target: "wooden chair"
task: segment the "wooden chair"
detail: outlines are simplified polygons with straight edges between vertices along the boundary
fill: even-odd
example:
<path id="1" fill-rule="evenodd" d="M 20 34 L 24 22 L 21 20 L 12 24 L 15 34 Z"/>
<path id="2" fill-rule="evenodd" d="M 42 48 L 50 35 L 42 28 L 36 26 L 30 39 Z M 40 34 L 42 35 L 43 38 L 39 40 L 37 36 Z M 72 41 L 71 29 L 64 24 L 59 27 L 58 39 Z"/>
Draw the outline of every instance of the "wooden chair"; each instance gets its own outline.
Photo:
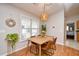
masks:
<path id="1" fill-rule="evenodd" d="M 43 46 L 42 44 L 42 48 L 43 52 L 49 55 L 53 55 L 54 54 L 54 50 L 56 50 L 56 43 L 57 37 L 56 37 L 52 39 L 54 40 L 52 41 L 46 42 Z"/>
<path id="2" fill-rule="evenodd" d="M 38 54 L 38 47 L 37 49 L 38 45 L 36 43 L 32 42 L 31 41 L 30 52 L 31 52 L 35 54 Z M 31 36 L 31 38 L 35 37 L 36 36 Z"/>
<path id="3" fill-rule="evenodd" d="M 43 53 L 44 53 L 48 55 L 53 55 L 54 54 L 54 50 L 52 48 L 52 41 L 50 41 L 46 44 L 48 45 L 42 45 L 42 49 L 41 47 Z"/>
<path id="4" fill-rule="evenodd" d="M 56 50 L 56 43 L 57 37 L 55 37 L 54 39 L 53 37 L 52 46 L 53 44 L 52 49 Z"/>

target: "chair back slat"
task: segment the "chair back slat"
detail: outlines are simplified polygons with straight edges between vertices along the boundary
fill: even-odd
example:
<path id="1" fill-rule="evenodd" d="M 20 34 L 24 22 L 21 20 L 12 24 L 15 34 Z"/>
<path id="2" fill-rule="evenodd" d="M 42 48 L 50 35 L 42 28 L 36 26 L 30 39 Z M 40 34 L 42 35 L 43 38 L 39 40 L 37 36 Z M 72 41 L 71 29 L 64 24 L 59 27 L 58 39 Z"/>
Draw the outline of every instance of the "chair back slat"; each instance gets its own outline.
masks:
<path id="1" fill-rule="evenodd" d="M 57 38 L 58 37 L 53 38 L 53 44 L 57 43 L 56 42 Z"/>

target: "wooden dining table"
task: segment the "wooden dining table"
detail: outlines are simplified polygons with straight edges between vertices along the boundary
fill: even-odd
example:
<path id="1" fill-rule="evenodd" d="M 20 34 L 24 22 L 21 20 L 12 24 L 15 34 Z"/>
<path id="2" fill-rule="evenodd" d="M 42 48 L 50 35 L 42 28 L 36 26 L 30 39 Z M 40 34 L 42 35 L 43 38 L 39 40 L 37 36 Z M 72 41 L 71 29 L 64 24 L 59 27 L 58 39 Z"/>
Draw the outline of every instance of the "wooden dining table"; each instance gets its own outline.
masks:
<path id="1" fill-rule="evenodd" d="M 28 41 L 33 42 L 37 44 L 38 44 L 39 48 L 39 56 L 41 56 L 41 45 L 51 40 L 52 42 L 53 40 L 53 36 L 43 36 L 45 37 L 40 36 L 37 36 L 30 38 L 30 40 Z"/>

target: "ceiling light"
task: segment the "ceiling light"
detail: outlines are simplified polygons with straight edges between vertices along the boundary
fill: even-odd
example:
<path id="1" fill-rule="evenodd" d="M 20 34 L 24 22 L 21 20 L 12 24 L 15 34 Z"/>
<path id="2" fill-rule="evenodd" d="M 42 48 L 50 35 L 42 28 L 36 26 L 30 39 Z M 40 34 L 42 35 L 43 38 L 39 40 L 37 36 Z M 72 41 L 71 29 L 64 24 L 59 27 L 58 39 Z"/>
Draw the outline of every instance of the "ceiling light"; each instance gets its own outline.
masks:
<path id="1" fill-rule="evenodd" d="M 43 8 L 43 12 L 40 17 L 40 18 L 42 21 L 46 21 L 48 18 L 48 14 L 47 14 L 45 9 L 46 5 L 44 3 Z"/>

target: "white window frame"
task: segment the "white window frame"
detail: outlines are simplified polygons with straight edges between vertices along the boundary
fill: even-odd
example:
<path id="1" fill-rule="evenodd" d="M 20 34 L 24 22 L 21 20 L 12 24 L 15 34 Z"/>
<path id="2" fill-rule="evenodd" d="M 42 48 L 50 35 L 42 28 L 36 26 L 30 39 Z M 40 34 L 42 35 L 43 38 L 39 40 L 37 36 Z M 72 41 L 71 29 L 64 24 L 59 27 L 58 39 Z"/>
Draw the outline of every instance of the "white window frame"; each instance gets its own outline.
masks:
<path id="1" fill-rule="evenodd" d="M 40 34 L 39 33 L 39 26 L 38 24 L 38 28 L 32 28 L 32 21 L 35 20 L 29 17 L 28 19 L 25 15 L 26 19 L 30 20 L 30 27 L 28 28 L 24 28 L 26 29 L 30 29 L 30 36 L 32 36 L 32 29 L 37 29 L 37 33 L 38 32 L 36 35 Z M 28 39 L 29 38 L 23 39 L 22 28 L 23 30 L 22 26 L 22 22 L 21 24 L 21 41 L 24 41 Z M 22 21 L 22 19 L 20 20 Z M 38 20 L 38 19 L 37 18 L 37 20 Z"/>

